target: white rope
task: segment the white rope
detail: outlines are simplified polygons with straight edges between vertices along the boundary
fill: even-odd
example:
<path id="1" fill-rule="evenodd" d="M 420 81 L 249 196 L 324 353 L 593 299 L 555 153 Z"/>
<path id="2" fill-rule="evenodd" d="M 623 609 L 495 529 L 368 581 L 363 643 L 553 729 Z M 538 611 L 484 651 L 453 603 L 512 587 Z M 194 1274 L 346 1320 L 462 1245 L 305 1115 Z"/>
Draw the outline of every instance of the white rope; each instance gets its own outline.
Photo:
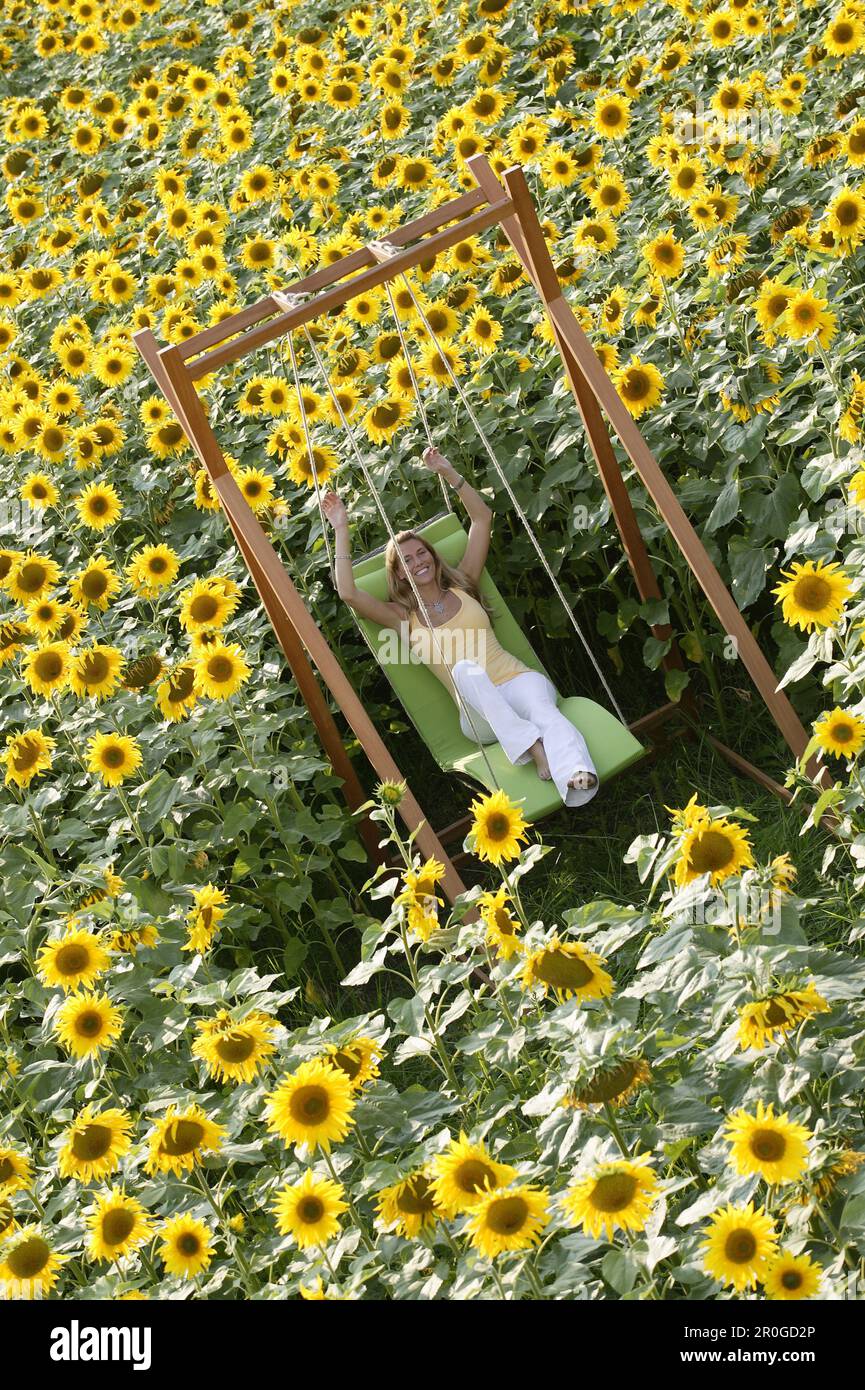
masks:
<path id="1" fill-rule="evenodd" d="M 408 346 L 396 308 L 389 282 L 385 282 L 385 288 L 390 307 L 408 369 L 414 393 L 428 444 L 431 449 L 436 449 L 430 430 L 425 408 Z M 439 473 L 439 482 L 447 510 L 453 514 L 453 507 L 446 483 Z"/>
<path id="2" fill-rule="evenodd" d="M 446 353 L 437 342 L 436 336 L 405 272 L 402 272 L 402 279 L 410 295 L 416 310 L 432 342 L 436 347 L 483 446 L 531 542 L 541 564 L 591 662 L 613 708 L 622 724 L 626 725 L 627 721 L 564 593 L 527 518 L 463 389 L 451 366 Z M 386 258 L 396 255 L 399 249 L 385 242 L 376 241 L 368 243 L 374 254 L 378 251 Z"/>
<path id="3" fill-rule="evenodd" d="M 364 458 L 357 445 L 353 431 L 337 397 L 324 363 L 308 330 L 304 325 L 304 333 L 321 375 L 326 384 L 341 422 L 394 549 L 399 555 L 399 546 L 396 535 Z M 459 707 L 465 714 L 481 753 L 491 779 L 498 791 L 502 789 L 491 763 L 472 716 L 473 712 L 463 698 L 453 679 L 451 666 L 445 656 L 436 629 L 430 620 L 427 626 L 431 634 L 439 659 L 450 675 Z M 290 310 L 300 302 L 296 296 L 291 296 L 278 291 L 272 291 L 272 297 L 283 309 Z M 408 568 L 404 567 L 420 613 L 427 612 L 413 576 Z"/>
<path id="4" fill-rule="evenodd" d="M 307 415 L 303 402 L 301 385 L 292 334 L 288 333 L 288 341 L 294 382 L 303 429 L 306 447 L 320 520 L 332 582 L 335 587 L 335 564 L 330 542 L 330 527 L 326 519 L 323 509 L 321 493 L 314 452 L 310 434 Z M 293 299 L 300 303 L 296 296 L 281 296 L 281 300 Z"/>

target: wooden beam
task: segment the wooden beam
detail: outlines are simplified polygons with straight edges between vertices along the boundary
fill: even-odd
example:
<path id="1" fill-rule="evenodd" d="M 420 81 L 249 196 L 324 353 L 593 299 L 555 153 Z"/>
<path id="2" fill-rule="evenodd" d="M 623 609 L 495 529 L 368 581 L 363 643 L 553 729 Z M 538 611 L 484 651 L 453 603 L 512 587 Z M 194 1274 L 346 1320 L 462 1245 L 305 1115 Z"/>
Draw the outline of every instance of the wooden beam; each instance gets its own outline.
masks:
<path id="1" fill-rule="evenodd" d="M 337 285 L 296 308 L 280 313 L 194 359 L 187 368 L 191 380 L 195 380 L 226 364 L 237 360 L 254 349 L 263 346 L 334 308 L 340 308 L 351 299 L 367 292 L 431 256 L 437 255 L 464 239 L 476 235 L 501 221 L 513 209 L 510 200 L 506 198 L 491 206 L 485 206 L 470 215 L 457 225 L 435 233 L 424 242 L 408 248 L 382 264 L 374 263 L 372 267 Z M 163 350 L 174 350 L 183 358 L 181 348 Z M 194 339 L 188 339 L 186 349 Z"/>
<path id="2" fill-rule="evenodd" d="M 551 326 L 562 360 L 566 377 L 576 401 L 622 543 L 642 601 L 659 600 L 663 597 L 598 403 L 585 381 L 567 343 L 550 317 Z M 502 177 L 514 208 L 513 214 L 502 220 L 502 228 L 545 307 L 563 293 L 522 169 L 515 166 L 505 171 Z M 501 200 L 504 191 L 485 156 L 477 154 L 468 161 L 469 168 L 490 201 Z M 661 662 L 665 670 L 685 670 L 685 664 L 675 639 Z M 660 642 L 673 639 L 670 624 L 654 624 L 651 631 Z M 690 706 L 693 697 L 686 691 L 683 698 Z"/>
<path id="3" fill-rule="evenodd" d="M 329 709 L 303 651 L 305 647 L 365 751 L 368 759 L 381 780 L 405 781 L 403 775 L 381 739 L 352 686 L 302 600 L 275 551 L 232 476 L 180 355 L 169 348 L 157 353 L 154 374 L 205 467 L 282 646 L 283 635 L 294 658 L 300 655 L 304 698 L 312 701 L 310 712 L 336 774 L 344 779 L 347 800 L 354 810 L 366 799 Z M 446 866 L 442 887 L 451 902 L 466 888 L 410 790 L 406 791 L 398 810 L 425 856 L 438 859 Z M 149 343 L 136 333 L 135 341 L 146 361 L 153 355 Z M 376 838 L 374 860 L 381 858 Z"/>
<path id="4" fill-rule="evenodd" d="M 187 338 L 179 347 L 184 361 L 268 318 L 279 312 L 279 304 L 269 295 Z M 462 219 L 487 201 L 481 189 L 473 189 L 414 220 L 388 232 L 388 240 L 402 246 L 448 223 Z M 285 287 L 285 293 L 308 295 L 315 294 L 342 279 L 375 263 L 375 259 L 364 245 L 338 261 L 324 266 Z"/>
<path id="5" fill-rule="evenodd" d="M 565 347 L 569 367 L 583 380 L 606 415 L 666 525 L 720 621 L 724 632 L 736 640 L 738 653 L 781 733 L 798 759 L 809 738 L 785 692 L 777 690 L 778 679 L 759 646 L 635 423 L 566 301 L 556 276 L 557 293 L 544 300 L 556 337 Z M 523 193 L 524 178 L 518 169 L 504 175 L 514 206 L 514 215 L 523 233 L 523 248 L 530 260 L 537 247 L 527 245 L 527 193 Z M 477 165 L 487 185 L 485 190 L 490 197 L 489 180 L 475 157 L 468 163 L 474 174 Z M 548 273 L 545 269 L 541 292 L 554 289 Z"/>

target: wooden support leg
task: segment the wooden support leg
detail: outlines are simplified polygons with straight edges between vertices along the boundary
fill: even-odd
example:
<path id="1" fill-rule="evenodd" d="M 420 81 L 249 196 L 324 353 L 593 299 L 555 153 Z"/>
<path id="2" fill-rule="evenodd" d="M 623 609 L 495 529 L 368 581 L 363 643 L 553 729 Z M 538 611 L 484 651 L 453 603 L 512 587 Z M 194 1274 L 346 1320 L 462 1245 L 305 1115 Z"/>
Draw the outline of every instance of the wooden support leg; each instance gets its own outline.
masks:
<path id="1" fill-rule="evenodd" d="M 135 335 L 135 341 L 206 470 L 244 557 L 252 560 L 251 573 L 278 636 L 283 626 L 290 650 L 296 655 L 293 637 L 301 656 L 305 647 L 365 751 L 376 773 L 382 780 L 405 781 L 331 649 L 309 613 L 264 532 L 229 471 L 192 380 L 176 347 L 160 350 L 148 330 Z M 398 809 L 424 855 L 444 863 L 443 890 L 451 903 L 466 887 L 427 821 L 412 793 L 408 789 Z M 365 797 L 311 669 L 309 673 L 317 692 L 322 737 L 327 733 L 325 749 L 339 776 L 345 772 L 346 791 L 361 805 Z M 315 701 L 310 684 L 304 677 L 304 688 Z"/>

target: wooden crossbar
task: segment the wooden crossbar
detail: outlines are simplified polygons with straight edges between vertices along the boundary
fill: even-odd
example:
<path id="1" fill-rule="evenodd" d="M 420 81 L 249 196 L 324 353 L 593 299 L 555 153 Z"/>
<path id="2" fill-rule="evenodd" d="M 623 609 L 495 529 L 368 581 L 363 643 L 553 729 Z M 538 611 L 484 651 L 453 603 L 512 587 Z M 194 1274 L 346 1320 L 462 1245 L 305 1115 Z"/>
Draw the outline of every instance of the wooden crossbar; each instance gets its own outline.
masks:
<path id="1" fill-rule="evenodd" d="M 405 249 L 386 262 L 374 265 L 322 292 L 299 306 L 282 312 L 193 359 L 187 369 L 191 379 L 195 380 L 226 364 L 234 361 L 320 316 L 375 288 L 432 256 L 437 256 L 452 246 L 497 224 L 513 210 L 510 199 L 506 196 L 470 214 L 455 226 L 436 232 L 425 241 Z M 192 336 L 179 351 L 184 360 L 188 360 Z M 298 284 L 285 293 L 298 293 Z"/>

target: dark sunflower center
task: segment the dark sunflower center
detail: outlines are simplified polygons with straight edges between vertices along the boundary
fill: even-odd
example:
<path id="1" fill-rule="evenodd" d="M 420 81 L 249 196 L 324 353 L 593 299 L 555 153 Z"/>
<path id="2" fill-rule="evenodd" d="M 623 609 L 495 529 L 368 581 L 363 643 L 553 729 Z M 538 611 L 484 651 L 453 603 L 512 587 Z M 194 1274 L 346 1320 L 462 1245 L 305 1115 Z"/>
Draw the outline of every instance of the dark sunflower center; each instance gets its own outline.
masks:
<path id="1" fill-rule="evenodd" d="M 402 1187 L 397 1198 L 396 1205 L 398 1210 L 405 1215 L 424 1215 L 434 1210 L 434 1201 L 433 1190 L 430 1182 L 424 1175 L 418 1175 L 406 1182 Z"/>
<path id="2" fill-rule="evenodd" d="M 95 1010 L 85 1010 L 77 1016 L 74 1026 L 75 1032 L 80 1036 L 88 1038 L 98 1037 L 104 1026 L 102 1014 Z"/>
<path id="3" fill-rule="evenodd" d="M 218 683 L 224 683 L 230 680 L 234 672 L 234 665 L 230 658 L 225 656 L 214 656 L 207 663 L 207 673 L 212 680 Z"/>
<path id="4" fill-rule="evenodd" d="M 108 581 L 106 576 L 102 571 L 94 570 L 88 572 L 83 578 L 81 583 L 82 591 L 88 599 L 96 600 L 102 597 L 108 586 Z"/>
<path id="5" fill-rule="evenodd" d="M 77 1159 L 86 1162 L 92 1162 L 101 1158 L 110 1150 L 112 1141 L 112 1130 L 108 1127 L 94 1122 L 76 1131 L 72 1139 L 72 1152 Z"/>
<path id="6" fill-rule="evenodd" d="M 5 1183 L 16 1174 L 15 1166 L 7 1156 L 0 1159 L 0 1184 Z"/>
<path id="7" fill-rule="evenodd" d="M 330 1098 L 324 1087 L 316 1085 L 308 1085 L 298 1089 L 293 1096 L 290 1103 L 290 1110 L 293 1118 L 300 1123 L 310 1125 L 322 1124 L 327 1118 L 330 1112 Z"/>
<path id="8" fill-rule="evenodd" d="M 785 1154 L 787 1145 L 784 1136 L 777 1131 L 769 1129 L 757 1129 L 752 1135 L 750 1141 L 750 1148 L 755 1157 L 762 1162 L 779 1162 Z"/>
<path id="9" fill-rule="evenodd" d="M 190 615 L 197 623 L 208 623 L 214 621 L 220 610 L 220 602 L 213 594 L 204 594 L 197 597 L 190 605 Z"/>
<path id="10" fill-rule="evenodd" d="M 486 835 L 492 840 L 500 841 L 508 838 L 511 832 L 511 821 L 505 814 L 498 812 L 489 816 L 485 824 Z"/>
<path id="11" fill-rule="evenodd" d="M 320 1221 L 324 1214 L 325 1210 L 323 1202 L 316 1196 L 306 1196 L 298 1203 L 297 1214 L 300 1220 L 307 1224 L 315 1224 Z"/>
<path id="12" fill-rule="evenodd" d="M 123 748 L 116 744 L 110 744 L 102 749 L 100 756 L 104 766 L 110 769 L 118 769 L 124 766 L 126 760 L 126 756 Z"/>
<path id="13" fill-rule="evenodd" d="M 201 1144 L 204 1138 L 205 1131 L 201 1123 L 195 1120 L 182 1119 L 171 1122 L 162 1140 L 161 1147 L 162 1152 L 174 1156 L 183 1156 L 194 1152 Z"/>
<path id="14" fill-rule="evenodd" d="M 45 568 L 39 563 L 31 562 L 22 566 L 18 576 L 18 587 L 26 593 L 36 593 L 46 584 L 47 576 Z"/>
<path id="15" fill-rule="evenodd" d="M 851 741 L 854 736 L 854 731 L 852 726 L 848 723 L 839 721 L 830 727 L 829 732 L 834 741 L 841 743 L 845 743 Z"/>
<path id="16" fill-rule="evenodd" d="M 79 677 L 85 685 L 99 685 L 110 673 L 110 663 L 105 654 L 100 652 L 93 652 L 86 655 L 82 660 L 79 667 Z"/>
<path id="17" fill-rule="evenodd" d="M 361 1069 L 363 1060 L 360 1050 L 342 1049 L 332 1055 L 331 1061 L 352 1080 L 357 1076 Z"/>
<path id="18" fill-rule="evenodd" d="M 31 1280 L 41 1273 L 49 1262 L 51 1251 L 46 1241 L 38 1236 L 33 1236 L 14 1249 L 7 1258 L 8 1267 L 14 1278 L 21 1280 Z"/>
<path id="19" fill-rule="evenodd" d="M 86 946 L 76 943 L 63 946 L 55 953 L 54 963 L 56 970 L 62 975 L 72 976 L 78 974 L 86 969 L 90 962 L 90 953 Z"/>
<path id="20" fill-rule="evenodd" d="M 621 1212 L 630 1205 L 638 1189 L 637 1179 L 633 1175 L 623 1172 L 602 1174 L 595 1183 L 590 1199 L 592 1206 L 599 1211 L 609 1213 Z"/>
<path id="21" fill-rule="evenodd" d="M 780 1282 L 784 1289 L 790 1291 L 795 1291 L 802 1287 L 803 1279 L 802 1273 L 799 1270 L 789 1269 L 782 1274 Z"/>
<path id="22" fill-rule="evenodd" d="M 638 1064 L 632 1060 L 628 1060 L 616 1067 L 592 1079 L 589 1084 L 578 1093 L 578 1099 L 585 1104 L 597 1104 L 616 1099 L 632 1085 L 638 1073 Z"/>
<path id="23" fill-rule="evenodd" d="M 188 1258 L 192 1258 L 198 1254 L 200 1250 L 200 1241 L 198 1236 L 192 1232 L 185 1232 L 177 1239 L 176 1246 L 179 1252 Z"/>
<path id="24" fill-rule="evenodd" d="M 487 1187 L 496 1187 L 495 1171 L 480 1159 L 468 1159 L 461 1163 L 454 1173 L 454 1181 L 458 1188 L 465 1193 L 473 1194 L 483 1190 Z"/>
<path id="25" fill-rule="evenodd" d="M 831 588 L 826 580 L 816 575 L 809 575 L 798 579 L 795 586 L 794 593 L 795 600 L 799 607 L 810 612 L 819 612 L 826 608 L 831 598 Z"/>
<path id="26" fill-rule="evenodd" d="M 752 1260 L 757 1250 L 757 1242 L 752 1232 L 747 1229 L 739 1228 L 732 1231 L 725 1241 L 724 1252 L 727 1259 L 733 1264 L 745 1264 Z"/>
<path id="27" fill-rule="evenodd" d="M 228 1063 L 241 1063 L 247 1060 L 255 1051 L 256 1045 L 254 1037 L 247 1033 L 237 1031 L 225 1035 L 217 1041 L 215 1049 L 221 1060 Z"/>
<path id="28" fill-rule="evenodd" d="M 498 1198 L 491 1206 L 487 1214 L 486 1223 L 489 1229 L 500 1235 L 513 1235 L 519 1232 L 525 1224 L 529 1212 L 528 1205 L 524 1198 L 519 1196 Z"/>
<path id="29" fill-rule="evenodd" d="M 535 977 L 544 983 L 559 989 L 579 990 L 589 985 L 594 978 L 594 973 L 589 965 L 581 959 L 554 949 L 544 951 L 534 967 Z"/>
<path id="30" fill-rule="evenodd" d="M 147 570 L 153 575 L 159 575 L 163 573 L 167 570 L 168 566 L 166 559 L 161 556 L 152 556 L 147 563 Z"/>
<path id="31" fill-rule="evenodd" d="M 717 872 L 725 868 L 733 861 L 735 853 L 734 847 L 730 839 L 720 831 L 710 830 L 702 832 L 696 839 L 690 852 L 690 865 L 696 873 Z"/>
<path id="32" fill-rule="evenodd" d="M 120 1245 L 131 1235 L 136 1223 L 136 1217 L 133 1211 L 126 1208 L 117 1208 L 106 1213 L 103 1218 L 101 1231 L 103 1242 L 110 1247 Z"/>
<path id="33" fill-rule="evenodd" d="M 12 756 L 12 762 L 16 771 L 24 773 L 37 764 L 40 753 L 40 746 L 35 739 L 22 738 L 15 746 Z"/>

